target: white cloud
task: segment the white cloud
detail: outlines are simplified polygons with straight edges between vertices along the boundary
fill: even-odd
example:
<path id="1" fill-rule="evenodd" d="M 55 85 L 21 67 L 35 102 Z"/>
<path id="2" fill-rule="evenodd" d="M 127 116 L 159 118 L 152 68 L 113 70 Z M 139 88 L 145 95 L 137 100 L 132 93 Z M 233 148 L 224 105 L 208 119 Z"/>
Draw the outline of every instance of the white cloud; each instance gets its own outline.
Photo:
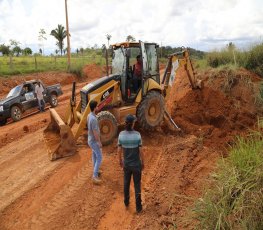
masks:
<path id="1" fill-rule="evenodd" d="M 124 41 L 128 35 L 132 35 L 138 40 L 156 42 L 163 45 L 178 46 L 188 46 L 204 50 L 215 48 L 219 48 L 232 41 L 238 45 L 243 46 L 252 42 L 262 40 L 263 33 L 262 29 L 263 23 L 263 0 L 224 0 L 220 1 L 208 0 L 195 0 L 191 1 L 179 0 L 133 0 L 132 2 L 128 0 L 68 0 L 69 25 L 71 36 L 71 43 L 72 51 L 80 47 L 107 44 L 106 34 L 112 35 L 110 42 L 112 43 Z M 0 0 L 0 44 L 4 43 L 8 45 L 10 38 L 20 42 L 22 47 L 28 46 L 37 51 L 39 48 L 38 34 L 41 28 L 45 29 L 47 36 L 45 43 L 45 50 L 49 53 L 57 49 L 55 39 L 50 35 L 50 31 L 55 28 L 60 24 L 65 25 L 65 15 L 64 0 Z"/>

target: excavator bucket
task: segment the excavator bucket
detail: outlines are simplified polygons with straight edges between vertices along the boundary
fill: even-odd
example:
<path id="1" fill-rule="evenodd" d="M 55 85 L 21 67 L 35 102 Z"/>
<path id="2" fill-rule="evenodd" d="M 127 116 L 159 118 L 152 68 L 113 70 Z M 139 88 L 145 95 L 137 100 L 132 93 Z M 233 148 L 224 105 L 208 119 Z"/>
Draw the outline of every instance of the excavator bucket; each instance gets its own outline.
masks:
<path id="1" fill-rule="evenodd" d="M 75 139 L 70 127 L 64 123 L 64 122 L 55 110 L 55 109 L 50 108 L 50 112 L 51 120 L 49 124 L 45 130 L 44 131 L 44 139 L 48 149 L 48 154 L 51 161 L 58 159 L 63 157 L 70 156 L 76 153 L 76 148 L 77 150 Z"/>

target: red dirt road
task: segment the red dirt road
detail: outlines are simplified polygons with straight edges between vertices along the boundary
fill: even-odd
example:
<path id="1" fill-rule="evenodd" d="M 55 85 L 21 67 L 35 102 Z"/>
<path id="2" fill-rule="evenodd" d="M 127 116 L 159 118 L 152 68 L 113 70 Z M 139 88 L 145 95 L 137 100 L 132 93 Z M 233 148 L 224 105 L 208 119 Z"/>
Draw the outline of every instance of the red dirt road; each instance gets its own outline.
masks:
<path id="1" fill-rule="evenodd" d="M 25 117 L 19 122 L 9 124 L 0 128 L 0 229 L 162 229 L 175 226 L 179 229 L 193 229 L 194 225 L 184 221 L 187 216 L 187 210 L 202 193 L 202 188 L 207 182 L 207 178 L 214 168 L 216 160 L 222 155 L 226 154 L 227 142 L 231 144 L 234 135 L 245 133 L 248 127 L 252 127 L 258 112 L 253 106 L 253 115 L 248 108 L 251 104 L 236 99 L 238 93 L 235 87 L 245 89 L 241 81 L 231 88 L 234 95 L 224 94 L 221 89 L 212 89 L 208 83 L 203 91 L 192 91 L 185 76 L 181 73 L 177 78 L 172 97 L 168 100 L 167 105 L 175 121 L 184 130 L 183 134 L 170 132 L 164 124 L 153 133 L 147 133 L 141 130 L 145 152 L 145 167 L 142 178 L 142 187 L 143 211 L 140 215 L 135 214 L 134 194 L 132 189 L 131 200 L 131 205 L 127 211 L 123 204 L 123 173 L 118 164 L 118 159 L 116 153 L 116 140 L 111 146 L 103 147 L 102 186 L 94 186 L 91 181 L 92 172 L 91 151 L 86 145 L 79 142 L 77 154 L 71 157 L 49 162 L 43 138 L 43 130 L 49 122 L 49 112 L 35 114 Z M 45 83 L 50 84 L 61 82 L 64 94 L 59 99 L 59 106 L 55 109 L 62 117 L 66 109 L 71 92 L 71 82 L 75 78 L 67 74 L 59 73 L 59 80 L 52 74 L 44 74 L 38 75 Z M 88 78 L 81 82 L 77 83 L 77 91 L 88 82 L 97 77 L 98 70 L 95 65 L 86 67 Z M 248 100 L 255 95 L 250 90 L 242 90 Z M 1 92 L 12 84 L 5 79 L 5 85 L 1 85 Z M 243 107 L 230 106 L 238 101 Z"/>

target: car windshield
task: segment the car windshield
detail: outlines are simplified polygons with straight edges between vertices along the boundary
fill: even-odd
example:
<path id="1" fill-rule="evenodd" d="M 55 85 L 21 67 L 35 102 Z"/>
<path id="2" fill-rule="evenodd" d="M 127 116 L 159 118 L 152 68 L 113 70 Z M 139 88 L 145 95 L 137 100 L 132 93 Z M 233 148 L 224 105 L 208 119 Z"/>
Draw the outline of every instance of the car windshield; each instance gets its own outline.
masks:
<path id="1" fill-rule="evenodd" d="M 20 93 L 22 86 L 23 85 L 19 85 L 17 86 L 12 89 L 11 90 L 8 94 L 6 98 L 18 96 Z"/>

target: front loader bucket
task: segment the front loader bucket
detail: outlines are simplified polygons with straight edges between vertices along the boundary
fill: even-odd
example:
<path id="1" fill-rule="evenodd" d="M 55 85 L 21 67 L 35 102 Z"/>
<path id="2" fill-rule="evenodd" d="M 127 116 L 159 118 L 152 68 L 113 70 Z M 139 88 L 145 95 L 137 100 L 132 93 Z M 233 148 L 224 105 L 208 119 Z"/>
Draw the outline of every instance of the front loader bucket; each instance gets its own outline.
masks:
<path id="1" fill-rule="evenodd" d="M 70 127 L 63 122 L 65 121 L 63 121 L 55 110 L 55 109 L 50 108 L 50 112 L 51 120 L 49 124 L 45 130 L 44 131 L 44 139 L 47 146 L 48 152 L 49 157 L 51 161 L 64 157 L 72 155 L 76 153 L 76 142 L 73 134 Z"/>

